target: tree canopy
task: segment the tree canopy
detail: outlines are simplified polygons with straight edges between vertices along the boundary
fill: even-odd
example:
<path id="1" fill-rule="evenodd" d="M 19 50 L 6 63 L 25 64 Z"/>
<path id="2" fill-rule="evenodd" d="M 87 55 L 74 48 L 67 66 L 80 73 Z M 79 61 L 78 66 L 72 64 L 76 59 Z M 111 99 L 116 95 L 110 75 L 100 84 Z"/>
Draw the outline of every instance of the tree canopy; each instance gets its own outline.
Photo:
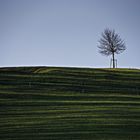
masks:
<path id="1" fill-rule="evenodd" d="M 125 43 L 121 38 L 119 35 L 119 34 L 116 33 L 115 30 L 112 30 L 108 28 L 106 29 L 105 29 L 101 36 L 100 40 L 99 41 L 99 46 L 98 44 L 99 51 L 100 53 L 106 56 L 112 55 L 113 63 L 113 68 L 115 68 L 115 56 L 113 55 L 118 54 L 119 54 L 123 52 L 126 48 Z"/>

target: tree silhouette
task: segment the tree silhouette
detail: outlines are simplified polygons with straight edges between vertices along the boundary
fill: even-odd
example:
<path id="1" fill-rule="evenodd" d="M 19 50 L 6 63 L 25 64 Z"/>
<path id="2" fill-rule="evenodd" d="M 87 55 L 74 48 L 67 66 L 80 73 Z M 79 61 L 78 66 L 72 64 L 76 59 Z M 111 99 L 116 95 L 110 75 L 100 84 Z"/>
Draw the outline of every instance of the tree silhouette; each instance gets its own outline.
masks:
<path id="1" fill-rule="evenodd" d="M 115 68 L 115 54 L 119 54 L 123 52 L 126 48 L 124 41 L 123 41 L 117 33 L 115 33 L 115 30 L 112 30 L 107 28 L 107 30 L 106 28 L 102 34 L 101 34 L 102 36 L 100 40 L 99 41 L 100 45 L 98 45 L 99 51 L 100 53 L 106 56 L 112 55 L 113 64 L 113 68 Z"/>

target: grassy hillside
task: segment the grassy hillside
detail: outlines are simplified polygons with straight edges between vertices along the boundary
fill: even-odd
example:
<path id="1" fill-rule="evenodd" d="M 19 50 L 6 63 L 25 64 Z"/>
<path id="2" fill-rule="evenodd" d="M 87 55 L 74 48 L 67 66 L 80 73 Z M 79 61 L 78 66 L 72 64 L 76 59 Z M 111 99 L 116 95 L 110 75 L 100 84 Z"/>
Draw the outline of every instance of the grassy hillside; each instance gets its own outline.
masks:
<path id="1" fill-rule="evenodd" d="M 140 70 L 118 69 L 97 69 L 75 68 L 40 67 L 19 67 L 15 68 L 1 68 L 0 71 L 0 140 L 140 140 Z"/>

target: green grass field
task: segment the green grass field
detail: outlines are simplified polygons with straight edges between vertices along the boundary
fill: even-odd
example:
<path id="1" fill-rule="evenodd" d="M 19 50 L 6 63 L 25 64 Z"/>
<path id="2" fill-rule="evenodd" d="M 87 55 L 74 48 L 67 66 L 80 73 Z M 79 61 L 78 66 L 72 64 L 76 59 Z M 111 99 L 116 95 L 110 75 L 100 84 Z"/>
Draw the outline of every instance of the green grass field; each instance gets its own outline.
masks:
<path id="1" fill-rule="evenodd" d="M 18 67 L 16 68 L 0 68 L 0 140 L 140 140 L 140 70 L 134 69 L 99 69 L 77 68 L 42 67 Z"/>

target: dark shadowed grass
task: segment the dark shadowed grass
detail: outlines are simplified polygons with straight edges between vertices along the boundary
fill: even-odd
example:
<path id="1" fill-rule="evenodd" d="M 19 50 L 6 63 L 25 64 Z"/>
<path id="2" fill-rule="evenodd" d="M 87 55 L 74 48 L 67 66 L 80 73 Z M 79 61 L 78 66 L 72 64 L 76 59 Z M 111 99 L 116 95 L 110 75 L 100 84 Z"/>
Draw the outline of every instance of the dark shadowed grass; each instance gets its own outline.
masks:
<path id="1" fill-rule="evenodd" d="M 140 140 L 140 70 L 134 69 L 99 69 L 77 68 L 42 67 L 20 67 L 14 68 L 1 68 L 0 71 L 0 139 L 3 140 L 95 140 Z"/>

